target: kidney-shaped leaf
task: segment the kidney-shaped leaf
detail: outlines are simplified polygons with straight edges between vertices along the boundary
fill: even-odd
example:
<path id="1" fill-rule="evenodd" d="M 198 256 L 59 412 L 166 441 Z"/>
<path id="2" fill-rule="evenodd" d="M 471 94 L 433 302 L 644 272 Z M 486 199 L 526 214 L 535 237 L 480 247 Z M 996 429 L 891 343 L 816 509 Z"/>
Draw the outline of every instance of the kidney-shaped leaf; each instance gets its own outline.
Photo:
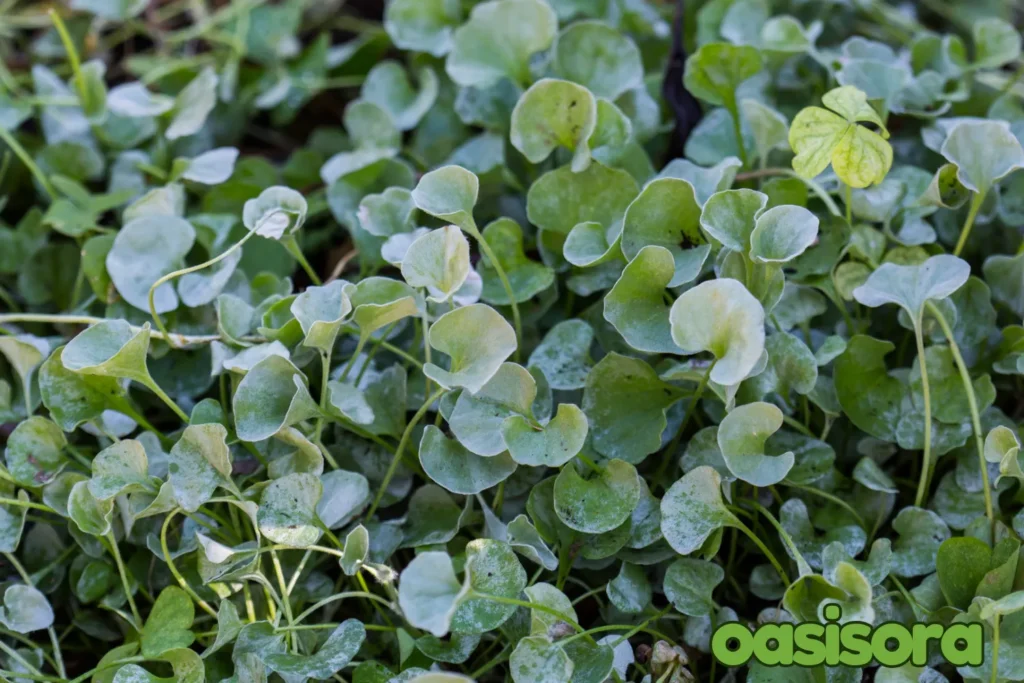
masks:
<path id="1" fill-rule="evenodd" d="M 789 452 L 778 455 L 766 455 L 764 442 L 783 425 L 783 415 L 780 409 L 772 404 L 759 402 L 738 406 L 725 416 L 719 427 L 717 441 L 726 464 L 730 471 L 739 478 L 758 487 L 770 486 L 784 479 L 795 463 L 794 453 Z"/>
<path id="2" fill-rule="evenodd" d="M 467 495 L 479 493 L 494 486 L 508 478 L 516 470 L 516 464 L 508 454 L 504 453 L 491 457 L 484 457 L 471 452 L 456 440 L 447 438 L 441 430 L 429 424 L 425 429 L 419 447 L 419 459 L 425 473 L 435 482 L 452 493 Z"/>
<path id="3" fill-rule="evenodd" d="M 613 459 L 600 468 L 600 472 L 588 472 L 581 476 L 573 466 L 564 467 L 556 479 L 554 491 L 555 512 L 564 524 L 575 530 L 593 534 L 603 533 L 616 528 L 629 518 L 639 501 L 642 490 L 635 467 L 621 460 Z"/>
<path id="4" fill-rule="evenodd" d="M 957 177 L 964 186 L 978 194 L 986 194 L 995 183 L 1016 169 L 1024 168 L 1024 149 L 1006 121 L 988 120 L 971 120 L 959 123 L 950 131 L 942 145 L 941 154 L 958 168 Z"/>
<path id="5" fill-rule="evenodd" d="M 181 437 L 169 452 L 169 480 L 173 488 L 175 501 L 187 511 L 194 512 L 211 498 L 218 486 L 229 484 L 232 469 L 230 451 L 226 442 L 227 430 L 221 423 L 205 424 L 193 424 L 186 427 Z"/>
<path id="6" fill-rule="evenodd" d="M 310 395 L 302 373 L 287 359 L 277 355 L 269 355 L 254 366 L 241 381 L 233 398 L 233 410 L 238 437 L 246 441 L 258 441 L 269 438 L 283 429 L 303 420 L 316 416 L 320 411 Z"/>
<path id="7" fill-rule="evenodd" d="M 568 81 L 553 79 L 542 79 L 530 87 L 520 98 L 512 114 L 510 134 L 511 143 L 532 163 L 542 163 L 557 147 L 564 147 L 573 152 L 572 170 L 583 171 L 590 162 L 590 151 L 588 141 L 597 124 L 597 105 L 593 94 L 584 87 Z"/>
<path id="8" fill-rule="evenodd" d="M 522 465 L 535 466 L 561 467 L 582 450 L 588 431 L 588 423 L 585 415 L 576 405 L 566 403 L 559 405 L 555 416 L 543 427 L 537 428 L 521 415 L 513 415 L 503 422 L 501 432 L 512 460 Z"/>
<path id="9" fill-rule="evenodd" d="M 132 220 L 125 224 L 117 234 L 105 261 L 107 270 L 114 285 L 123 298 L 134 307 L 145 311 L 149 310 L 148 298 L 151 286 L 160 278 L 180 268 L 185 257 L 191 249 L 195 240 L 195 230 L 189 222 L 181 218 L 167 215 L 146 215 Z M 166 282 L 154 291 L 154 308 L 158 314 L 171 311 L 178 307 L 178 296 L 172 283 Z"/>
<path id="10" fill-rule="evenodd" d="M 352 305 L 345 291 L 345 282 L 336 280 L 326 285 L 309 287 L 295 298 L 290 307 L 291 312 L 299 322 L 305 336 L 304 345 L 315 348 L 326 353 L 332 348 L 341 326 L 352 309 Z"/>
<path id="11" fill-rule="evenodd" d="M 641 86 L 644 74 L 640 50 L 631 38 L 609 25 L 598 21 L 576 21 L 558 34 L 553 53 L 553 68 L 560 77 L 582 85 L 596 96 L 614 101 L 626 91 Z"/>
<path id="12" fill-rule="evenodd" d="M 687 555 L 700 548 L 712 533 L 723 527 L 738 526 L 740 521 L 726 508 L 721 495 L 721 476 L 710 466 L 699 466 L 686 474 L 669 488 L 661 502 L 661 529 L 665 539 L 677 553 Z"/>
<path id="13" fill-rule="evenodd" d="M 243 210 L 243 223 L 246 228 L 265 238 L 277 240 L 283 236 L 293 234 L 300 229 L 305 220 L 309 205 L 300 193 L 285 186 L 272 186 L 262 191 L 258 197 L 246 201 Z"/>
<path id="14" fill-rule="evenodd" d="M 475 393 L 481 389 L 517 347 L 515 332 L 511 325 L 492 308 L 483 304 L 474 304 L 447 312 L 430 327 L 429 340 L 431 347 L 448 355 L 451 360 L 448 371 L 432 363 L 424 365 L 424 373 L 433 380 L 446 389 L 461 387 Z"/>
<path id="15" fill-rule="evenodd" d="M 926 301 L 944 299 L 961 287 L 970 278 L 970 266 L 963 260 L 955 256 L 943 254 L 932 257 L 919 265 L 899 265 L 887 262 L 871 273 L 866 282 L 853 291 L 854 297 L 864 306 L 877 307 L 890 302 L 902 307 L 919 325 Z"/>
<path id="16" fill-rule="evenodd" d="M 25 487 L 41 487 L 55 478 L 68 463 L 62 452 L 67 445 L 67 441 L 63 432 L 55 423 L 41 416 L 33 416 L 17 425 L 8 438 L 6 446 L 5 457 L 7 468 L 14 481 Z"/>
<path id="17" fill-rule="evenodd" d="M 643 247 L 631 262 L 627 264 L 617 282 L 604 298 L 604 317 L 622 336 L 632 348 L 647 353 L 681 353 L 681 349 L 673 342 L 669 317 L 670 307 L 665 302 L 665 293 L 675 274 L 675 263 L 671 252 L 664 247 L 652 245 Z"/>
<path id="18" fill-rule="evenodd" d="M 445 552 L 427 551 L 416 556 L 400 573 L 398 585 L 398 603 L 407 621 L 413 626 L 427 631 L 438 637 L 444 636 L 450 629 L 451 621 L 460 600 L 468 588 L 468 582 L 464 587 L 456 577 L 451 559 Z"/>
<path id="19" fill-rule="evenodd" d="M 765 348 L 764 310 L 759 301 L 738 281 L 726 278 L 707 281 L 685 292 L 673 304 L 670 314 L 673 341 L 686 353 L 710 352 L 717 358 L 709 378 L 722 386 L 734 385 L 741 381 L 755 368 Z"/>
<path id="20" fill-rule="evenodd" d="M 265 659 L 267 668 L 284 676 L 300 678 L 329 679 L 348 664 L 356 654 L 365 639 L 366 632 L 362 623 L 355 619 L 347 619 L 336 627 L 316 653 L 309 655 L 286 653 L 276 653 L 268 654 Z"/>
<path id="21" fill-rule="evenodd" d="M 322 495 L 322 485 L 318 477 L 307 473 L 293 473 L 271 482 L 264 490 L 261 496 L 257 517 L 260 531 L 271 541 L 299 548 L 307 547 L 314 544 L 320 537 L 321 531 L 316 513 L 316 507 Z"/>
<path id="22" fill-rule="evenodd" d="M 446 226 L 422 235 L 410 245 L 401 264 L 402 276 L 409 285 L 427 289 L 431 301 L 444 302 L 451 298 L 465 282 L 470 272 L 469 244 L 461 230 L 455 226 Z"/>
<path id="23" fill-rule="evenodd" d="M 754 229 L 750 236 L 751 249 L 750 256 L 755 261 L 763 263 L 786 263 L 799 256 L 817 240 L 819 220 L 815 215 L 803 207 L 786 205 L 769 209 L 757 217 Z"/>
<path id="24" fill-rule="evenodd" d="M 3 606 L 0 610 L 0 623 L 12 631 L 23 634 L 47 628 L 54 624 L 54 614 L 51 606 L 45 595 L 34 587 L 21 584 L 9 585 L 3 596 Z"/>

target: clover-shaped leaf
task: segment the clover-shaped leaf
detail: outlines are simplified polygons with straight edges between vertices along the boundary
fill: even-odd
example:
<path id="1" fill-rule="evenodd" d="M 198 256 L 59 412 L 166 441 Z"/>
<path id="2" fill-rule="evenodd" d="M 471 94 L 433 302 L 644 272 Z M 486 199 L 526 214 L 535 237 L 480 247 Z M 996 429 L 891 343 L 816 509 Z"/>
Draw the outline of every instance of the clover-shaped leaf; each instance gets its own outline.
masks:
<path id="1" fill-rule="evenodd" d="M 446 226 L 423 235 L 412 242 L 401 264 L 402 275 L 406 282 L 413 287 L 422 287 L 427 289 L 431 301 L 443 302 L 451 298 L 465 282 L 470 270 L 469 244 L 462 232 L 455 226 Z"/>
<path id="2" fill-rule="evenodd" d="M 521 97 L 512 113 L 510 137 L 513 146 L 517 149 L 532 163 L 542 163 L 557 147 L 564 147 L 573 152 L 572 170 L 579 172 L 586 169 L 590 162 L 590 150 L 588 142 L 597 124 L 597 104 L 593 94 L 584 87 L 568 81 L 553 79 L 542 79 L 530 87 Z"/>
<path id="3" fill-rule="evenodd" d="M 419 457 L 421 465 L 430 479 L 453 493 L 467 495 L 478 493 L 494 486 L 508 478 L 516 470 L 516 463 L 506 452 L 492 457 L 484 457 L 471 452 L 456 440 L 447 438 L 440 429 L 429 425 L 425 428 L 419 447 Z"/>
<path id="4" fill-rule="evenodd" d="M 795 460 L 793 452 L 787 452 L 780 455 L 765 455 L 765 441 L 783 425 L 783 413 L 775 406 L 768 403 L 752 403 L 736 407 L 724 418 L 719 427 L 717 440 L 726 464 L 730 471 L 739 478 L 756 486 L 770 486 L 784 479 L 793 467 Z"/>
<path id="5" fill-rule="evenodd" d="M 293 473 L 272 481 L 262 492 L 257 517 L 260 531 L 273 542 L 299 548 L 307 547 L 316 543 L 321 535 L 320 521 L 316 514 L 316 507 L 322 495 L 322 485 L 318 477 L 307 473 Z"/>
<path id="6" fill-rule="evenodd" d="M 194 607 L 191 599 L 185 591 L 176 586 L 169 586 L 159 594 L 140 636 L 142 652 L 145 657 L 156 658 L 173 649 L 189 647 L 196 638 L 190 629 L 194 619 Z"/>
<path id="7" fill-rule="evenodd" d="M 467 22 L 454 32 L 453 47 L 447 58 L 446 70 L 450 78 L 460 86 L 489 87 L 506 77 L 523 86 L 531 80 L 529 60 L 532 55 L 549 47 L 553 41 L 557 30 L 557 17 L 549 5 L 541 0 L 490 0 L 474 7 Z"/>
<path id="8" fill-rule="evenodd" d="M 412 625 L 440 637 L 448 633 L 453 616 L 469 586 L 461 584 L 455 574 L 451 559 L 445 552 L 427 551 L 416 556 L 400 574 L 398 585 L 398 602 L 407 621 Z"/>
<path id="9" fill-rule="evenodd" d="M 310 395 L 303 375 L 289 360 L 277 355 L 270 355 L 257 363 L 243 378 L 233 398 L 233 408 L 236 430 L 240 438 L 247 441 L 259 441 L 270 437 L 287 427 L 319 414 L 319 408 Z"/>
<path id="10" fill-rule="evenodd" d="M 564 467 L 556 479 L 554 493 L 555 511 L 559 519 L 570 528 L 592 534 L 603 533 L 614 529 L 627 520 L 639 501 L 641 489 L 635 467 L 621 460 L 614 459 L 609 461 L 596 472 L 588 472 L 582 477 L 573 466 Z"/>
<path id="11" fill-rule="evenodd" d="M 35 587 L 21 584 L 15 584 L 7 587 L 3 595 L 3 605 L 0 609 L 0 623 L 12 631 L 23 634 L 48 628 L 54 623 L 54 615 L 53 610 L 46 596 Z"/>
<path id="12" fill-rule="evenodd" d="M 362 623 L 355 619 L 347 619 L 336 627 L 316 652 L 309 655 L 286 653 L 274 653 L 266 655 L 267 668 L 284 676 L 304 678 L 326 679 L 332 677 L 352 660 L 365 640 L 366 631 Z"/>
<path id="13" fill-rule="evenodd" d="M 292 235 L 300 229 L 305 220 L 308 209 L 308 205 L 304 197 L 296 191 L 284 186 L 273 186 L 262 191 L 257 198 L 246 200 L 243 211 L 243 223 L 246 228 L 262 237 L 275 240 Z"/>
<path id="14" fill-rule="evenodd" d="M 447 312 L 430 327 L 429 340 L 431 347 L 450 356 L 450 367 L 446 370 L 431 362 L 424 366 L 424 373 L 433 380 L 446 389 L 461 387 L 475 393 L 481 389 L 517 347 L 515 333 L 511 325 L 493 309 L 483 304 L 474 304 Z"/>
<path id="15" fill-rule="evenodd" d="M 809 106 L 797 114 L 790 127 L 789 143 L 796 153 L 793 163 L 794 170 L 805 178 L 812 178 L 820 174 L 831 163 L 836 175 L 849 186 L 858 188 L 880 183 L 892 165 L 892 148 L 886 140 L 888 134 L 878 113 L 868 104 L 866 94 L 852 86 L 843 86 L 827 92 L 821 99 L 827 109 Z M 873 123 L 883 130 L 881 135 L 857 123 Z"/>
<path id="16" fill-rule="evenodd" d="M 686 353 L 711 352 L 717 360 L 710 372 L 710 380 L 725 386 L 739 383 L 755 368 L 764 350 L 764 309 L 742 284 L 733 279 L 717 279 L 702 283 L 687 291 L 675 301 L 670 312 L 673 340 Z"/>
<path id="17" fill-rule="evenodd" d="M 195 230 L 189 222 L 179 217 L 150 215 L 137 218 L 126 223 L 117 234 L 105 261 L 108 272 L 114 285 L 123 298 L 134 307 L 143 310 L 149 310 L 148 298 L 151 286 L 159 279 L 181 267 L 184 258 L 192 248 L 195 238 Z M 165 313 L 178 307 L 178 297 L 172 283 L 165 282 L 154 291 L 154 307 L 157 313 Z"/>

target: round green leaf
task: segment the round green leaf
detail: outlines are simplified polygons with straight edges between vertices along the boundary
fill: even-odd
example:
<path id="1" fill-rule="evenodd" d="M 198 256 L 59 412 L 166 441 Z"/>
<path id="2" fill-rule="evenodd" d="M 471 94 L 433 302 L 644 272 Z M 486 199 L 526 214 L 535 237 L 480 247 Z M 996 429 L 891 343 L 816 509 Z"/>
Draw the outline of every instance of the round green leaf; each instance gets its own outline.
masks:
<path id="1" fill-rule="evenodd" d="M 452 33 L 461 21 L 462 13 L 460 3 L 456 0 L 392 0 L 386 4 L 384 16 L 384 27 L 395 46 L 401 49 L 428 53 L 438 57 L 445 55 L 452 48 Z"/>
<path id="2" fill-rule="evenodd" d="M 571 528 L 585 533 L 598 534 L 612 530 L 628 519 L 640 500 L 641 488 L 635 466 L 621 460 L 614 459 L 609 461 L 597 472 L 588 472 L 582 477 L 573 466 L 564 467 L 556 479 L 554 493 L 555 511 L 561 521 Z"/>
<path id="3" fill-rule="evenodd" d="M 336 280 L 326 285 L 309 287 L 294 299 L 289 308 L 299 323 L 305 336 L 304 345 L 315 348 L 325 353 L 331 350 L 342 325 L 352 309 L 352 304 L 345 291 L 345 282 Z"/>
<path id="4" fill-rule="evenodd" d="M 452 630 L 461 633 L 483 633 L 497 628 L 510 619 L 516 610 L 516 606 L 496 602 L 485 598 L 473 598 L 474 594 L 494 596 L 517 599 L 527 583 L 527 576 L 509 544 L 492 539 L 476 539 L 466 546 L 466 583 L 470 589 L 466 599 L 458 604 L 452 619 Z"/>
<path id="5" fill-rule="evenodd" d="M 643 248 L 623 270 L 619 279 L 604 299 L 604 317 L 622 336 L 632 348 L 647 353 L 681 353 L 681 349 L 673 342 L 669 320 L 670 307 L 665 302 L 665 293 L 675 275 L 675 263 L 670 251 L 660 246 L 650 245 Z"/>
<path id="6" fill-rule="evenodd" d="M 626 91 L 641 86 L 644 73 L 640 50 L 630 38 L 605 23 L 594 21 L 580 21 L 572 24 L 558 34 L 553 51 L 553 69 L 561 78 L 581 84 L 597 97 L 615 100 Z"/>
<path id="7" fill-rule="evenodd" d="M 246 228 L 265 238 L 277 240 L 286 235 L 292 235 L 300 229 L 305 220 L 308 206 L 304 197 L 296 191 L 284 186 L 273 186 L 262 191 L 258 197 L 246 201 L 243 210 L 243 223 Z"/>
<path id="8" fill-rule="evenodd" d="M 793 467 L 795 460 L 793 452 L 787 452 L 780 455 L 766 455 L 764 442 L 783 425 L 783 414 L 774 404 L 758 402 L 736 407 L 724 418 L 719 427 L 717 440 L 727 467 L 737 477 L 755 486 L 770 486 L 782 481 Z"/>
<path id="9" fill-rule="evenodd" d="M 716 586 L 724 580 L 726 574 L 720 565 L 711 562 L 690 558 L 679 558 L 668 567 L 664 579 L 664 588 L 665 594 L 677 611 L 692 617 L 708 616 L 715 609 L 712 594 Z"/>
<path id="10" fill-rule="evenodd" d="M 304 473 L 293 473 L 273 481 L 264 490 L 261 496 L 257 517 L 260 531 L 273 542 L 300 548 L 315 544 L 322 534 L 316 512 L 316 507 L 322 495 L 322 485 L 318 477 Z"/>
<path id="11" fill-rule="evenodd" d="M 493 309 L 483 304 L 474 304 L 448 312 L 442 316 L 430 327 L 429 340 L 431 347 L 450 356 L 450 368 L 446 370 L 432 363 L 425 364 L 423 370 L 426 375 L 446 389 L 461 387 L 475 393 L 485 385 L 517 347 L 515 333 L 511 325 Z"/>
<path id="12" fill-rule="evenodd" d="M 8 471 L 16 483 L 28 487 L 41 487 L 54 479 L 66 465 L 67 461 L 63 454 L 67 441 L 63 432 L 56 424 L 41 416 L 33 416 L 17 425 L 8 438 L 5 453 L 5 459 Z"/>
<path id="13" fill-rule="evenodd" d="M 1002 178 L 1017 169 L 1024 168 L 1024 149 L 1006 122 L 990 120 L 973 120 L 959 123 L 947 135 L 940 152 L 946 159 L 957 166 L 957 177 L 962 185 L 978 194 L 985 194 Z"/>
<path id="14" fill-rule="evenodd" d="M 241 381 L 233 398 L 233 410 L 238 437 L 246 441 L 259 441 L 270 437 L 287 427 L 320 414 L 318 407 L 309 394 L 303 375 L 290 361 L 277 355 L 269 355 L 254 366 Z"/>
<path id="15" fill-rule="evenodd" d="M 819 222 L 817 217 L 806 209 L 798 206 L 783 205 L 769 209 L 757 217 L 755 227 L 750 236 L 750 256 L 754 261 L 762 263 L 786 263 L 798 257 L 817 240 Z"/>
<path id="16" fill-rule="evenodd" d="M 740 282 L 730 279 L 717 279 L 702 283 L 687 291 L 675 301 L 670 312 L 673 340 L 686 353 L 710 352 L 717 358 L 709 378 L 723 387 L 739 383 L 755 368 L 764 350 L 764 311 L 761 305 Z"/>
<path id="17" fill-rule="evenodd" d="M 512 113 L 510 135 L 511 143 L 532 163 L 542 163 L 557 147 L 564 147 L 573 152 L 572 170 L 579 172 L 586 169 L 590 162 L 590 151 L 587 141 L 594 132 L 597 122 L 597 105 L 593 94 L 584 87 L 568 81 L 553 79 L 542 79 L 530 87 L 521 97 Z"/>
<path id="18" fill-rule="evenodd" d="M 464 495 L 476 494 L 488 489 L 507 479 L 516 470 L 516 463 L 506 452 L 493 457 L 484 457 L 472 453 L 455 440 L 446 438 L 441 430 L 429 424 L 424 430 L 419 447 L 419 460 L 429 478 L 453 493 Z"/>
<path id="19" fill-rule="evenodd" d="M 20 584 L 9 585 L 4 593 L 3 598 L 3 606 L 0 610 L 0 623 L 12 631 L 23 634 L 48 628 L 54 623 L 54 615 L 52 607 L 44 594 L 34 587 Z"/>
<path id="20" fill-rule="evenodd" d="M 501 431 L 511 459 L 518 464 L 537 467 L 538 466 L 561 467 L 582 450 L 588 431 L 588 422 L 583 412 L 574 404 L 559 404 L 556 414 L 547 424 L 537 428 L 521 415 L 512 415 L 503 421 Z"/>
<path id="21" fill-rule="evenodd" d="M 411 243 L 401 264 L 402 276 L 409 285 L 427 289 L 430 300 L 440 303 L 449 300 L 465 282 L 470 270 L 469 244 L 462 232 L 455 226 L 448 226 L 428 232 Z"/>
<path id="22" fill-rule="evenodd" d="M 678 554 L 688 555 L 701 547 L 712 533 L 723 527 L 739 527 L 739 521 L 725 506 L 721 493 L 721 477 L 712 467 L 700 466 L 690 471 L 670 487 L 661 501 L 661 530 L 666 540 Z"/>
<path id="23" fill-rule="evenodd" d="M 222 424 L 189 424 L 169 453 L 169 480 L 173 488 L 175 501 L 187 511 L 194 512 L 211 498 L 218 486 L 228 486 L 232 470 L 231 455 L 227 443 L 227 430 Z"/>
<path id="24" fill-rule="evenodd" d="M 591 163 L 583 172 L 575 173 L 568 167 L 562 167 L 546 173 L 532 184 L 527 195 L 527 214 L 530 222 L 543 230 L 567 235 L 579 223 L 596 222 L 604 226 L 610 226 L 623 216 L 627 208 L 638 193 L 636 182 L 628 172 L 610 168 L 599 163 Z"/>
<path id="25" fill-rule="evenodd" d="M 145 311 L 149 311 L 148 296 L 151 287 L 157 280 L 181 267 L 195 240 L 195 231 L 190 223 L 179 217 L 151 215 L 137 218 L 126 223 L 117 234 L 111 249 L 106 258 L 106 267 L 113 283 L 123 298 L 134 307 Z M 171 311 L 178 307 L 178 298 L 173 283 L 167 282 L 158 287 L 154 294 L 154 308 L 158 314 Z"/>
<path id="26" fill-rule="evenodd" d="M 452 619 L 460 600 L 468 589 L 468 581 L 465 587 L 457 579 L 450 557 L 445 552 L 429 551 L 417 555 L 400 574 L 398 585 L 398 603 L 407 621 L 413 626 L 427 631 L 440 638 L 448 633 Z"/>

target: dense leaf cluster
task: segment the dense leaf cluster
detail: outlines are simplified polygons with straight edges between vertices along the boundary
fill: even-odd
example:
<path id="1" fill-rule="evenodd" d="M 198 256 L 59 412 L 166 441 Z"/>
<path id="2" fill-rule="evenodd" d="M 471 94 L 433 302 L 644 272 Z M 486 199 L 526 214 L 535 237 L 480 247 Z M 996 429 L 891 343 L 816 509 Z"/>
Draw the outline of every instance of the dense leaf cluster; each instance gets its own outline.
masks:
<path id="1" fill-rule="evenodd" d="M 0 413 L 5 443 L 0 478 L 0 680 L 113 683 L 281 681 L 590 683 L 720 681 L 1024 681 L 1024 475 L 1019 424 L 1024 415 L 1024 92 L 1021 41 L 1009 2 L 847 3 L 752 0 L 692 2 L 674 22 L 675 3 L 633 0 L 387 0 L 380 16 L 338 2 L 72 0 L 57 12 L 24 2 L 0 2 Z M 723 668 L 711 655 L 710 636 L 718 624 L 819 621 L 837 603 L 845 621 L 982 623 L 987 639 L 983 666 L 954 668 L 933 651 L 927 667 Z M 675 119 L 681 91 L 704 106 L 700 122 Z M 691 48 L 680 82 L 662 82 L 681 45 Z"/>

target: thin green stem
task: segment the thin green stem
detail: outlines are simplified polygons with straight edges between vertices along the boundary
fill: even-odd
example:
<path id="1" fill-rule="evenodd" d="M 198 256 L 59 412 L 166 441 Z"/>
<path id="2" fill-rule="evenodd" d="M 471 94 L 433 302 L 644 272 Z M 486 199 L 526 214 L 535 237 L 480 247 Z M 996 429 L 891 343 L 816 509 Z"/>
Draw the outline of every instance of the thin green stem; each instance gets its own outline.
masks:
<path id="1" fill-rule="evenodd" d="M 520 359 L 520 350 L 523 343 L 522 327 L 519 308 L 513 291 L 505 270 L 483 235 L 477 230 L 474 235 L 484 255 L 492 266 L 500 281 L 510 302 L 517 344 L 514 356 L 517 363 Z"/>
<path id="2" fill-rule="evenodd" d="M 155 281 L 148 291 L 148 303 L 150 313 L 157 327 L 169 341 L 173 347 L 175 342 L 170 341 L 171 336 L 166 328 L 160 315 L 156 310 L 155 303 L 155 293 L 160 286 L 178 277 L 202 270 L 218 263 L 242 247 L 257 232 L 249 230 L 245 236 L 229 248 L 215 257 L 197 265 L 175 271 L 167 274 Z"/>
<path id="3" fill-rule="evenodd" d="M 190 423 L 190 418 L 166 393 L 154 380 L 150 379 L 150 381 L 144 384 L 148 388 L 178 416 L 186 425 Z"/>
<path id="4" fill-rule="evenodd" d="M 343 369 L 339 379 L 340 381 L 344 382 L 350 373 L 356 361 L 363 351 L 367 338 L 366 336 L 360 335 L 356 348 Z"/>
<path id="5" fill-rule="evenodd" d="M 923 507 L 926 500 L 931 470 L 931 442 L 932 422 L 930 389 L 922 328 L 923 322 L 920 317 L 914 322 L 915 332 L 915 338 L 920 368 L 924 409 L 923 460 L 915 502 L 915 507 Z"/>
<path id="6" fill-rule="evenodd" d="M 34 502 L 32 501 L 8 498 L 0 498 L 0 505 L 4 506 L 8 505 L 27 508 L 34 509 L 55 514 L 59 514 L 53 509 L 43 504 Z"/>
<path id="7" fill-rule="evenodd" d="M 993 637 L 992 642 L 993 646 L 992 663 L 992 669 L 990 683 L 997 683 L 998 679 L 999 648 L 1000 644 L 1000 616 L 998 613 L 994 615 L 993 624 Z"/>
<path id="8" fill-rule="evenodd" d="M 568 624 L 579 634 L 586 637 L 593 642 L 584 628 L 568 616 L 556 609 L 547 605 L 540 603 L 481 593 L 472 590 L 467 594 L 467 599 L 477 598 L 503 604 L 512 605 L 546 613 L 556 617 Z"/>
<path id="9" fill-rule="evenodd" d="M 717 359 L 711 363 L 702 377 L 688 405 L 686 413 L 674 437 L 667 447 L 653 481 L 658 482 L 664 482 L 665 475 L 672 461 L 687 427 L 695 412 L 710 379 L 710 375 L 716 364 Z"/>
<path id="10" fill-rule="evenodd" d="M 939 308 L 931 302 L 927 302 L 926 306 L 939 325 L 945 335 L 959 372 L 964 392 L 967 397 L 975 439 L 983 488 L 986 512 L 994 533 L 995 515 L 987 464 L 984 452 L 984 440 L 976 395 L 967 365 L 963 358 L 952 329 Z"/>
<path id="11" fill-rule="evenodd" d="M 741 522 L 737 521 L 738 527 L 758 548 L 767 558 L 782 579 L 787 587 L 791 584 L 787 574 L 778 560 L 771 551 L 764 543 L 751 529 Z"/>
<path id="12" fill-rule="evenodd" d="M 792 482 L 788 480 L 782 480 L 781 485 L 803 491 L 822 498 L 842 507 L 853 516 L 862 529 L 868 532 L 868 527 L 866 522 L 860 514 L 846 501 L 839 497 L 825 491 L 809 486 Z"/>
<path id="13" fill-rule="evenodd" d="M 371 600 L 381 604 L 391 609 L 393 607 L 392 603 L 381 597 L 372 593 L 361 591 L 351 591 L 349 592 L 337 593 L 314 604 L 295 617 L 294 622 L 299 624 L 316 611 L 334 602 L 351 598 L 361 598 Z"/>
<path id="14" fill-rule="evenodd" d="M 734 97 L 731 102 L 727 103 L 727 107 L 733 126 L 733 130 L 740 158 L 745 169 L 748 165 L 748 159 L 743 138 L 739 112 Z"/>
<path id="15" fill-rule="evenodd" d="M 848 224 L 852 225 L 853 221 L 852 208 L 852 189 L 850 185 L 844 183 L 845 214 L 846 220 Z"/>
<path id="16" fill-rule="evenodd" d="M 276 551 L 272 549 L 270 552 L 272 564 L 278 583 L 281 593 L 282 605 L 285 615 L 286 620 L 289 626 L 294 625 L 294 617 L 291 606 L 288 586 Z"/>
<path id="17" fill-rule="evenodd" d="M 81 61 L 76 47 L 59 13 L 54 9 L 49 9 L 49 15 L 63 45 L 71 67 L 79 100 L 79 105 L 83 110 L 87 110 L 89 103 L 88 92 L 81 66 Z"/>
<path id="18" fill-rule="evenodd" d="M 783 415 L 783 420 L 786 425 L 794 429 L 802 434 L 811 438 L 817 438 L 815 434 L 805 425 L 801 422 L 787 415 Z"/>
<path id="19" fill-rule="evenodd" d="M 325 417 L 328 398 L 328 389 L 331 357 L 332 353 L 332 349 L 322 350 L 320 354 L 322 370 L 321 375 L 321 391 L 319 404 L 320 412 L 316 419 L 316 424 L 314 434 L 314 443 L 320 444 Z"/>
<path id="20" fill-rule="evenodd" d="M 817 183 L 811 179 L 804 178 L 791 169 L 785 168 L 767 168 L 758 170 L 737 174 L 736 179 L 737 182 L 750 179 L 781 175 L 795 178 L 801 181 L 824 203 L 832 215 L 842 218 L 843 214 L 828 193 Z"/>
<path id="21" fill-rule="evenodd" d="M 969 236 L 978 213 L 987 193 L 983 192 L 973 194 L 966 219 L 961 230 L 959 238 L 953 253 L 956 257 L 960 255 L 964 247 Z"/>
<path id="22" fill-rule="evenodd" d="M 111 552 L 119 573 L 124 591 L 134 619 L 137 630 L 141 632 L 143 621 L 139 612 L 133 596 L 130 583 L 127 575 L 127 571 L 119 550 L 116 538 L 111 530 L 106 537 L 110 545 Z"/>
<path id="23" fill-rule="evenodd" d="M 294 235 L 289 235 L 281 239 L 281 242 L 307 275 L 312 283 L 316 286 L 320 286 L 322 283 L 321 279 L 308 261 L 302 251 Z"/>
<path id="24" fill-rule="evenodd" d="M 445 389 L 440 389 L 428 397 L 404 430 L 391 462 L 379 487 L 376 496 L 365 517 L 367 519 L 371 518 L 377 509 L 395 472 L 401 459 L 407 443 L 411 437 L 414 427 L 418 424 L 432 404 L 445 393 Z"/>
<path id="25" fill-rule="evenodd" d="M 180 587 L 205 611 L 216 619 L 218 616 L 216 611 L 204 600 L 195 592 L 179 571 L 173 561 L 167 542 L 167 533 L 170 523 L 177 514 L 181 511 L 179 507 L 167 514 L 162 526 L 160 538 L 161 548 L 166 564 Z"/>
<path id="26" fill-rule="evenodd" d="M 43 323 L 59 325 L 93 325 L 107 320 L 107 318 L 92 316 L 56 314 L 27 313 L 14 313 L 10 314 L 0 314 L 0 325 L 8 323 Z M 158 339 L 182 346 L 209 343 L 222 340 L 222 335 L 183 335 L 175 333 L 165 334 L 159 331 L 150 333 L 151 338 Z M 261 337 L 245 337 L 243 341 L 262 342 L 266 340 Z M 138 333 L 142 328 L 135 326 L 131 326 L 131 332 Z M 0 127 L 0 138 L 4 130 Z"/>

